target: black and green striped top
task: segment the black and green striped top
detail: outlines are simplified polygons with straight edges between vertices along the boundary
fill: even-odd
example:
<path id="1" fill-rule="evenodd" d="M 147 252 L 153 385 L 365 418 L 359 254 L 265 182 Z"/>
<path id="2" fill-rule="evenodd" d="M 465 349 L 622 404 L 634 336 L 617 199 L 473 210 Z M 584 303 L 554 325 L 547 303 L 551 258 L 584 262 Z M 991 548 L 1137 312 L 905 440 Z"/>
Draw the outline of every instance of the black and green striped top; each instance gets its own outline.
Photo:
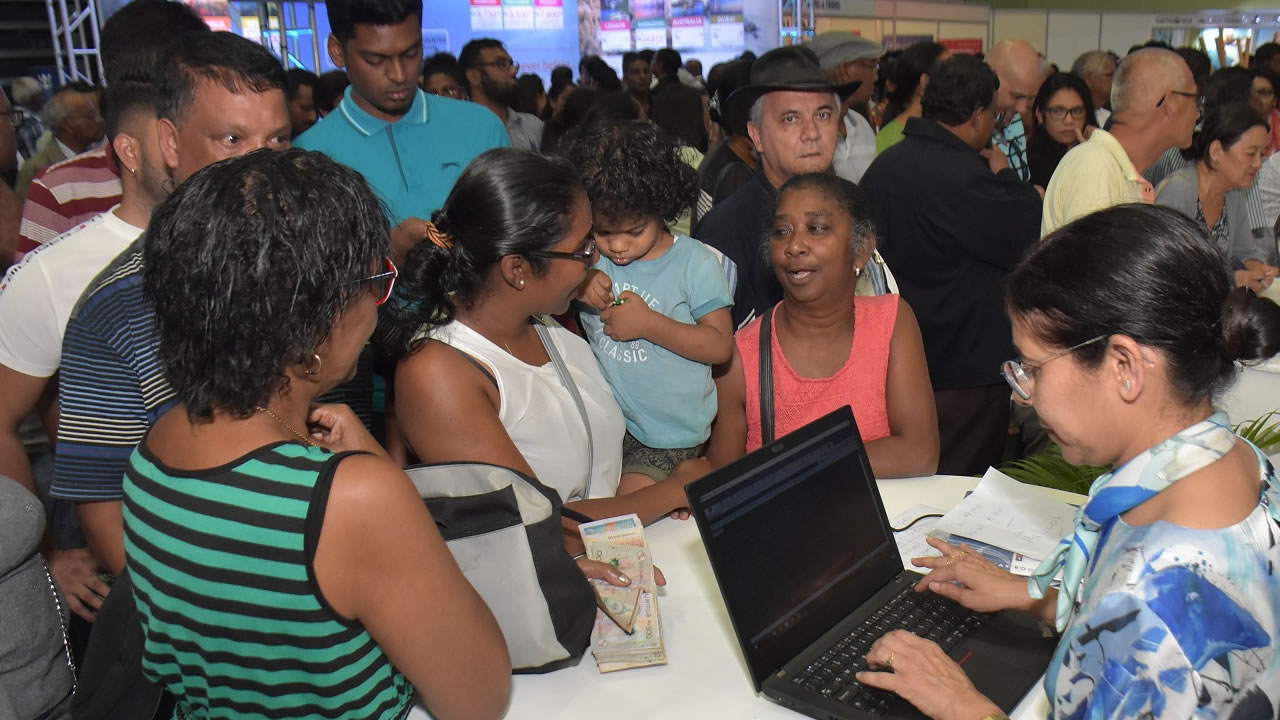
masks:
<path id="1" fill-rule="evenodd" d="M 123 516 L 126 554 L 145 638 L 143 671 L 178 697 L 178 715 L 192 720 L 292 718 L 395 719 L 407 714 L 413 699 L 412 687 L 360 624 L 342 619 L 325 601 L 316 582 L 313 561 L 338 455 L 294 442 L 267 445 L 227 465 L 201 471 L 178 471 L 165 467 L 147 450 L 145 439 L 133 453 L 124 482 Z"/>

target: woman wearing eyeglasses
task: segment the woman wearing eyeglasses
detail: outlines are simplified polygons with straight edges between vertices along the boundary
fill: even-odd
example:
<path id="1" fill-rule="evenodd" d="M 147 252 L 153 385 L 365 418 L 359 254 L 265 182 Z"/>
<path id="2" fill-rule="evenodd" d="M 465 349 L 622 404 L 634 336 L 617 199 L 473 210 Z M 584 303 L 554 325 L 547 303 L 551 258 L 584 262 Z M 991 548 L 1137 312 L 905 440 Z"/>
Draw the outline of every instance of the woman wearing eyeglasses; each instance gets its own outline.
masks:
<path id="1" fill-rule="evenodd" d="M 1148 718 L 1277 717 L 1280 699 L 1280 487 L 1268 458 L 1236 434 L 1214 403 L 1235 377 L 1237 362 L 1261 362 L 1280 351 L 1280 307 L 1228 282 L 1197 224 L 1168 209 L 1131 203 L 1099 211 L 1061 228 L 1035 247 L 1009 279 L 1008 304 L 1019 361 L 1007 362 L 1004 372 L 1019 401 L 1033 406 L 1068 462 L 1111 467 L 1094 482 L 1073 531 L 1028 579 L 1011 575 L 967 549 L 930 540 L 942 554 L 913 561 L 931 572 L 916 586 L 985 613 L 1009 608 L 1032 613 L 1062 634 L 1044 681 L 1052 718 Z M 964 720 L 1004 716 L 975 690 L 961 667 L 932 642 L 898 630 L 879 639 L 866 656 L 874 671 L 858 675 L 861 682 L 894 691 L 935 719 Z"/>
<path id="2" fill-rule="evenodd" d="M 510 663 L 505 641 L 490 611 L 458 568 L 413 485 L 345 406 L 314 406 L 315 396 L 349 379 L 397 274 L 388 260 L 389 230 L 383 209 L 361 175 L 317 152 L 259 152 L 208 167 L 184 182 L 155 212 L 146 236 L 144 289 L 156 312 L 160 360 L 178 403 L 158 419 L 133 454 L 124 482 L 123 516 L 127 565 L 144 633 L 143 672 L 176 695 L 180 717 L 245 717 L 402 718 L 418 693 L 436 718 L 496 718 L 504 713 L 510 691 Z"/>
<path id="3" fill-rule="evenodd" d="M 1269 140 L 1268 121 L 1247 103 L 1237 102 L 1212 107 L 1206 114 L 1189 150 L 1185 153 L 1195 163 L 1170 175 L 1157 188 L 1156 203 L 1177 209 L 1198 223 L 1220 256 L 1220 265 L 1231 274 L 1234 284 L 1259 292 L 1270 285 L 1277 273 L 1275 241 L 1264 243 L 1254 240 L 1244 192 L 1258 175 Z"/>
<path id="4" fill-rule="evenodd" d="M 1096 127 L 1095 116 L 1091 93 L 1083 80 L 1073 74 L 1060 72 L 1052 75 L 1042 84 L 1033 104 L 1035 126 L 1028 142 L 1028 158 L 1032 184 L 1047 188 L 1053 173 L 1068 150 L 1085 141 Z"/>
<path id="5" fill-rule="evenodd" d="M 566 311 L 596 258 L 591 209 L 580 175 L 566 159 L 511 149 L 496 149 L 478 156 L 465 170 L 441 210 L 434 214 L 429 236 L 411 252 L 402 281 L 401 350 L 409 351 L 396 370 L 396 410 L 411 450 L 422 462 L 485 462 L 518 470 L 557 490 L 566 504 L 589 517 L 603 518 L 635 512 L 647 524 L 686 505 L 682 486 L 706 470 L 705 462 L 689 461 L 666 480 L 618 497 L 625 420 L 588 344 L 574 333 L 542 319 Z M 554 355 L 562 359 L 568 380 L 557 371 Z M 574 399 L 575 388 L 583 408 Z"/>

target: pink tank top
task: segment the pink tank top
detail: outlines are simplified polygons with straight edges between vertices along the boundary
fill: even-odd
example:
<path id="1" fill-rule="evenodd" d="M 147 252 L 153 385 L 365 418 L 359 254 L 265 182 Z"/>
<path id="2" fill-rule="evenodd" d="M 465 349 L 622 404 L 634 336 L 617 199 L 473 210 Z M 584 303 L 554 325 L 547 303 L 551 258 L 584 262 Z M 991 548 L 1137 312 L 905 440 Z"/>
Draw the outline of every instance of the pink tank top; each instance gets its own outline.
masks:
<path id="1" fill-rule="evenodd" d="M 777 340 L 776 325 L 771 328 L 774 395 L 774 415 L 775 437 L 781 437 L 845 405 L 851 406 L 864 443 L 873 441 L 890 435 L 886 389 L 889 352 L 900 296 L 890 295 L 857 297 L 855 301 L 855 330 L 849 358 L 836 374 L 827 378 L 809 378 L 798 375 L 786 359 Z M 746 387 L 747 453 L 762 447 L 759 383 L 760 318 L 736 334 L 735 341 L 742 360 Z M 776 319 L 776 309 L 770 320 Z"/>

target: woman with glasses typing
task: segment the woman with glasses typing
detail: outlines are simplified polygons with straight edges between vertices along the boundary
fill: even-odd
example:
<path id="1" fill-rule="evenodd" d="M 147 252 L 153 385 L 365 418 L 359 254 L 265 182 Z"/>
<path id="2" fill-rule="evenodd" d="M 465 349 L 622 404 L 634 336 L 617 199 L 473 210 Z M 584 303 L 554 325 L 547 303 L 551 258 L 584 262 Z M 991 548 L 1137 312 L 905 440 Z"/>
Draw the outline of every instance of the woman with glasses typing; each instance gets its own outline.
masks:
<path id="1" fill-rule="evenodd" d="M 705 462 L 687 461 L 666 480 L 618 497 L 625 426 L 623 415 L 586 341 L 543 318 L 566 311 L 596 258 L 591 208 L 579 173 L 566 159 L 511 149 L 496 149 L 478 156 L 465 170 L 441 210 L 434 214 L 426 239 L 410 253 L 399 293 L 403 298 L 398 337 L 390 342 L 407 353 L 396 371 L 396 409 L 411 450 L 423 463 L 484 462 L 518 470 L 557 490 L 564 502 L 586 516 L 600 518 L 635 512 L 647 524 L 686 505 L 682 487 L 706 470 Z"/>
<path id="2" fill-rule="evenodd" d="M 1035 407 L 1045 428 L 1071 463 L 1110 467 L 1093 484 L 1076 517 L 1075 529 L 1028 579 L 1011 575 L 966 549 L 930 540 L 942 554 L 913 561 L 929 571 L 916 590 L 937 593 L 983 613 L 1012 608 L 1033 613 L 1062 634 L 1044 681 L 1052 718 L 1275 718 L 1280 704 L 1280 483 L 1262 451 L 1236 435 L 1215 401 L 1234 379 L 1237 363 L 1261 362 L 1280 351 L 1280 307 L 1228 282 L 1198 224 L 1167 208 L 1133 204 L 1103 210 L 1064 226 L 1033 248 L 1008 281 L 1008 306 L 1019 360 L 1007 362 L 1003 371 L 1019 402 Z M 932 642 L 898 630 L 878 639 L 866 656 L 873 670 L 858 676 L 866 684 L 894 691 L 933 718 L 967 720 L 1003 716 L 968 681 L 961 667 Z"/>
<path id="3" fill-rule="evenodd" d="M 1255 240 L 1248 212 L 1245 191 L 1258 175 L 1270 139 L 1267 119 L 1246 102 L 1235 102 L 1213 106 L 1206 114 L 1189 150 L 1183 153 L 1195 163 L 1171 174 L 1157 188 L 1156 203 L 1181 211 L 1197 223 L 1220 256 L 1219 265 L 1232 277 L 1234 284 L 1259 292 L 1270 285 L 1277 273 L 1276 245 L 1273 237 Z"/>
<path id="4" fill-rule="evenodd" d="M 156 421 L 131 458 L 124 483 L 124 530 L 128 569 L 144 634 L 143 672 L 177 696 L 177 716 L 194 718 L 297 717 L 395 720 L 404 716 L 418 693 L 436 718 L 495 718 L 504 714 L 510 691 L 510 659 L 494 616 L 458 568 L 413 485 L 345 406 L 315 406 L 314 397 L 350 378 L 398 272 L 388 259 L 389 227 L 383 209 L 361 175 L 317 152 L 259 152 L 210 166 L 183 183 L 156 211 L 146 234 L 144 288 L 157 316 L 160 360 L 178 403 Z"/>
<path id="5" fill-rule="evenodd" d="M 1096 127 L 1095 116 L 1091 93 L 1082 79 L 1070 73 L 1059 72 L 1052 75 L 1042 84 L 1033 104 L 1035 124 L 1028 142 L 1028 158 L 1032 184 L 1047 188 L 1053 173 L 1068 150 L 1085 141 Z"/>

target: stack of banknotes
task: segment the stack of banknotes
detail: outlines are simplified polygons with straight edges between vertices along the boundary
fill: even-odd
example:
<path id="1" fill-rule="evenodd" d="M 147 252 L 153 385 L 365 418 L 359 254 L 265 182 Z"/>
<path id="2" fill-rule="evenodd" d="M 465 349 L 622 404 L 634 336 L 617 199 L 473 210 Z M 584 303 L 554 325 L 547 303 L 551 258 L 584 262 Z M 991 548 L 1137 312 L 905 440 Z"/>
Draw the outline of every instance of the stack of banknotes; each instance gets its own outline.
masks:
<path id="1" fill-rule="evenodd" d="M 643 526 L 636 515 L 632 514 L 579 525 L 588 558 L 613 565 L 632 581 L 627 587 L 614 586 L 600 580 L 590 580 L 600 602 L 591 639 L 591 648 L 601 673 L 667 663 L 662 635 L 652 557 L 645 538 Z"/>

